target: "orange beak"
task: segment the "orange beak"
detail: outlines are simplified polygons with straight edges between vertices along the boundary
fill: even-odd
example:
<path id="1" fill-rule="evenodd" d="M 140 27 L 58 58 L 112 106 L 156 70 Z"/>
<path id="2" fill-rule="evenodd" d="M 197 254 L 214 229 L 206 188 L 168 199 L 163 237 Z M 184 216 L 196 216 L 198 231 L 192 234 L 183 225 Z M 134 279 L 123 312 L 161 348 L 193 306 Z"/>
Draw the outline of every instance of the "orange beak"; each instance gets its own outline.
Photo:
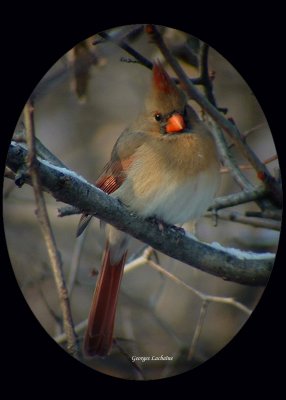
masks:
<path id="1" fill-rule="evenodd" d="M 165 127 L 167 133 L 174 133 L 182 131 L 186 126 L 183 118 L 181 114 L 175 113 L 168 119 L 167 123 L 166 128 Z"/>

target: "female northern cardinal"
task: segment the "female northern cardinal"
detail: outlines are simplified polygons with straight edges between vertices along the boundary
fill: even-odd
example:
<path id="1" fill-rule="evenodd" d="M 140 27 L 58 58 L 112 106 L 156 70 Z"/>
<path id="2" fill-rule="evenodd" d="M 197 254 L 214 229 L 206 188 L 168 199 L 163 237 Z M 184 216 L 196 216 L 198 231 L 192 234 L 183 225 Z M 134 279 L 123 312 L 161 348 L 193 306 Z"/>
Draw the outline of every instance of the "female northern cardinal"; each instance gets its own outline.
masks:
<path id="1" fill-rule="evenodd" d="M 199 218 L 212 202 L 218 187 L 219 177 L 219 164 L 215 144 L 207 128 L 188 104 L 185 95 L 174 83 L 160 63 L 155 63 L 153 68 L 151 88 L 146 100 L 144 109 L 131 126 L 120 135 L 112 151 L 111 158 L 103 173 L 96 182 L 96 186 L 112 196 L 117 198 L 128 207 L 143 217 L 154 217 L 170 224 L 179 224 Z M 89 316 L 84 342 L 84 353 L 88 356 L 106 356 L 111 348 L 118 293 L 127 253 L 128 235 L 107 224 L 107 238 L 102 266 L 95 291 Z M 78 236 L 83 231 L 92 217 L 83 213 L 78 229 Z"/>

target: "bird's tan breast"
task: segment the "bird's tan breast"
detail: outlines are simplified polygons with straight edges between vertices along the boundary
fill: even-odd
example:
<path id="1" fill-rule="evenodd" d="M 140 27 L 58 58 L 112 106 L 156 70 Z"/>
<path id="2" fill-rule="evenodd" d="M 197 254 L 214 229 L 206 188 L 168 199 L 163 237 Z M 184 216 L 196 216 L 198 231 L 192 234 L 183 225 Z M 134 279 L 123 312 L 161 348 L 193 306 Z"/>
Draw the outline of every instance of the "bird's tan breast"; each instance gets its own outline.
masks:
<path id="1" fill-rule="evenodd" d="M 160 181 L 163 174 L 168 175 L 178 181 L 182 182 L 196 176 L 200 173 L 209 170 L 218 170 L 219 166 L 217 152 L 215 144 L 211 136 L 207 133 L 197 133 L 174 135 L 170 135 L 170 137 L 162 137 L 161 140 L 146 142 L 139 148 L 135 154 L 133 167 L 135 176 L 140 175 L 143 181 L 156 180 Z"/>
<path id="2" fill-rule="evenodd" d="M 219 180 L 219 165 L 214 142 L 208 134 L 182 134 L 165 141 L 147 142 L 138 148 L 134 155 L 134 160 L 128 171 L 127 178 L 118 190 L 112 194 L 120 199 L 121 201 L 144 217 L 155 215 L 170 223 L 183 223 L 192 219 L 197 219 L 210 205 L 218 188 Z"/>

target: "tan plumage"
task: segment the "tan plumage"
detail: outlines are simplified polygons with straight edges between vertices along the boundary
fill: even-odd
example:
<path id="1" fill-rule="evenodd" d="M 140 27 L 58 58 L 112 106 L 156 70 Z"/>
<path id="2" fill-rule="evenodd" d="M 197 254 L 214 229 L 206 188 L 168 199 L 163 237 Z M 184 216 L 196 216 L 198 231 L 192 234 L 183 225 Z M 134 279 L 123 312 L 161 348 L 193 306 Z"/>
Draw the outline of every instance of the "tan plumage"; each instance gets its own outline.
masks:
<path id="1" fill-rule="evenodd" d="M 110 195 L 119 199 L 128 207 L 143 217 L 153 216 L 171 224 L 179 224 L 199 218 L 212 202 L 219 184 L 219 164 L 216 148 L 211 133 L 189 105 L 183 92 L 175 85 L 162 66 L 158 63 L 154 65 L 150 91 L 145 103 L 145 107 L 136 120 L 119 137 L 113 149 L 110 161 L 95 184 Z M 128 246 L 128 236 L 108 225 L 107 234 L 107 243 L 103 259 L 103 263 L 94 296 L 84 343 L 84 353 L 89 356 L 108 354 L 112 344 L 112 336 L 117 298 Z M 78 231 L 81 233 L 91 217 L 83 215 Z"/>

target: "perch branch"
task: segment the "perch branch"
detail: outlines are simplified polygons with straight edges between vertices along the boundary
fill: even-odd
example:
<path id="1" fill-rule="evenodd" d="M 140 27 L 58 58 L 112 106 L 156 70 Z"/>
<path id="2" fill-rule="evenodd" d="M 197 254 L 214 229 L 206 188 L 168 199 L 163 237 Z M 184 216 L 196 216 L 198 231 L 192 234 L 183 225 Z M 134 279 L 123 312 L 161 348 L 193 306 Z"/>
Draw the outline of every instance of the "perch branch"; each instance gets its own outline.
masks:
<path id="1" fill-rule="evenodd" d="M 145 220 L 130 211 L 118 201 L 109 196 L 70 170 L 54 166 L 44 160 L 38 160 L 37 167 L 38 174 L 42 185 L 55 199 L 71 205 L 85 212 L 96 216 L 106 222 L 142 241 L 165 254 L 192 266 L 224 279 L 248 285 L 265 285 L 270 275 L 274 260 L 274 254 L 270 254 L 248 257 L 247 253 L 242 256 L 238 256 L 227 250 L 218 249 L 197 240 L 190 235 L 179 231 L 171 226 L 167 226 L 162 232 L 156 223 L 149 220 Z M 25 165 L 27 150 L 16 143 L 12 142 L 8 151 L 7 165 L 15 172 Z M 30 183 L 28 178 L 25 174 L 22 179 Z"/>

